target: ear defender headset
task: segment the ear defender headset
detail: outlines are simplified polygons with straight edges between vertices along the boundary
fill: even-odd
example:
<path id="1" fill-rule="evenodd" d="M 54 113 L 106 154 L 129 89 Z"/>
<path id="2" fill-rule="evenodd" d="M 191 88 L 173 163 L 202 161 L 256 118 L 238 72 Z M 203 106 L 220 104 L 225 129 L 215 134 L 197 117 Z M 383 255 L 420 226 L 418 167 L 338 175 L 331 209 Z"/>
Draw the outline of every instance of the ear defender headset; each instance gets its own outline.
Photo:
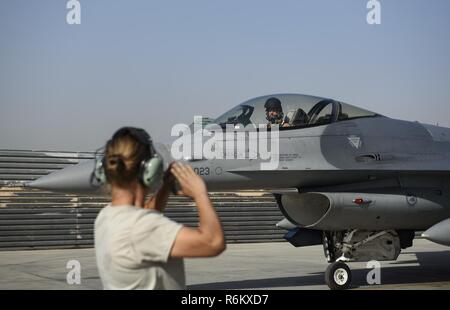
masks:
<path id="1" fill-rule="evenodd" d="M 164 163 L 162 159 L 154 149 L 151 138 L 145 130 L 139 128 L 129 127 L 123 127 L 116 132 L 113 136 L 112 139 L 107 142 L 105 148 L 105 152 L 107 149 L 109 144 L 118 137 L 126 135 L 133 137 L 139 142 L 149 148 L 150 154 L 149 158 L 142 160 L 139 166 L 138 178 L 142 185 L 153 190 L 157 190 L 161 186 L 164 170 Z M 106 154 L 98 155 L 99 151 L 97 151 L 95 157 L 95 165 L 94 170 L 91 176 L 91 184 L 95 180 L 99 186 L 107 183 L 107 179 L 104 167 L 106 166 Z"/>

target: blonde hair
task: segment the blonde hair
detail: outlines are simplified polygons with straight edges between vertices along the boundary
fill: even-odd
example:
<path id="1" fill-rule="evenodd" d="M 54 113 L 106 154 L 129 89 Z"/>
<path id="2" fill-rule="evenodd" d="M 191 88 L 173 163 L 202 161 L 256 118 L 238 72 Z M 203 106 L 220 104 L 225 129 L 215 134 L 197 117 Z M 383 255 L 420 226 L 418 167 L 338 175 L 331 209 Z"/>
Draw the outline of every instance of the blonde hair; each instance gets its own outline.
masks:
<path id="1" fill-rule="evenodd" d="M 122 187 L 127 187 L 132 182 L 139 177 L 140 165 L 142 161 L 150 157 L 150 151 L 148 146 L 140 142 L 130 134 L 125 134 L 123 135 L 115 136 L 107 143 L 105 153 L 105 173 L 109 183 Z"/>

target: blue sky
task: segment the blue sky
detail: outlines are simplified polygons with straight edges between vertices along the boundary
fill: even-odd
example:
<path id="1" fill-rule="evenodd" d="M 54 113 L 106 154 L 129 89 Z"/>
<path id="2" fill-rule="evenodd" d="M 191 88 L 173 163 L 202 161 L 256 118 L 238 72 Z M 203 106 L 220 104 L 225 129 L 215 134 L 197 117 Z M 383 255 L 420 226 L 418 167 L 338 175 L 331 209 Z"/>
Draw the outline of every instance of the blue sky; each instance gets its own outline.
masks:
<path id="1" fill-rule="evenodd" d="M 192 123 L 194 115 L 216 116 L 247 99 L 272 93 L 303 93 L 333 98 L 396 118 L 450 126 L 450 18 L 450 2 L 446 0 L 381 0 L 382 24 L 375 26 L 366 23 L 367 0 L 308 0 L 282 1 L 246 0 L 135 1 L 81 0 L 81 25 L 67 25 L 66 20 L 66 0 L 2 0 L 0 4 L 0 149 L 16 149 L 90 151 L 102 145 L 115 129 L 123 125 L 134 125 L 146 128 L 156 141 L 169 141 L 171 126 L 176 123 Z"/>

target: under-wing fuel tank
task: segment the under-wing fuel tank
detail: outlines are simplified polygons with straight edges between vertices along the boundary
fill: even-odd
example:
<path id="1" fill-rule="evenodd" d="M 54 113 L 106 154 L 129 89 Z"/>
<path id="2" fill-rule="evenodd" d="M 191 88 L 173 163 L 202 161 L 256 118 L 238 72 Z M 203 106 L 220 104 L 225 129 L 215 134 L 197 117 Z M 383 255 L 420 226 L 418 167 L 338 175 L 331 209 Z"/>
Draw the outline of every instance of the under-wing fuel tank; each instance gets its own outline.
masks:
<path id="1" fill-rule="evenodd" d="M 426 229 L 450 216 L 448 208 L 444 207 L 444 201 L 439 201 L 439 196 L 427 197 L 420 197 L 397 194 L 385 194 L 314 192 L 310 193 L 298 193 L 286 194 L 281 197 L 280 209 L 289 221 L 301 227 L 322 230 L 345 230 L 350 229 L 383 230 L 395 229 L 420 230 Z"/>

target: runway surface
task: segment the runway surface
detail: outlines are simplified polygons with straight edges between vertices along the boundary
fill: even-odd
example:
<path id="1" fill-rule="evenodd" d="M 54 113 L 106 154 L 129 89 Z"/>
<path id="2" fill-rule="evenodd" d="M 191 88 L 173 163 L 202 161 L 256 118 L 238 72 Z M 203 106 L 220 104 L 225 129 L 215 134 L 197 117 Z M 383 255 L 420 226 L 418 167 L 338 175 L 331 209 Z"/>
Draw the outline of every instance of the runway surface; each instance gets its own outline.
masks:
<path id="1" fill-rule="evenodd" d="M 324 272 L 327 266 L 321 246 L 296 248 L 285 242 L 273 243 L 231 244 L 221 256 L 214 258 L 185 260 L 188 289 L 260 289 L 264 290 L 283 289 L 328 289 L 324 282 Z M 102 289 L 95 263 L 94 249 L 69 249 L 62 250 L 12 251 L 0 252 L 0 289 Z M 414 247 L 405 250 L 395 262 L 381 262 L 381 285 L 368 286 L 366 276 L 371 269 L 367 269 L 365 263 L 349 263 L 353 273 L 353 288 L 358 289 L 450 289 L 450 248 L 442 246 L 421 239 L 414 241 Z M 65 267 L 70 260 L 80 261 L 81 271 L 81 284 L 68 285 L 66 277 L 69 270 Z"/>

